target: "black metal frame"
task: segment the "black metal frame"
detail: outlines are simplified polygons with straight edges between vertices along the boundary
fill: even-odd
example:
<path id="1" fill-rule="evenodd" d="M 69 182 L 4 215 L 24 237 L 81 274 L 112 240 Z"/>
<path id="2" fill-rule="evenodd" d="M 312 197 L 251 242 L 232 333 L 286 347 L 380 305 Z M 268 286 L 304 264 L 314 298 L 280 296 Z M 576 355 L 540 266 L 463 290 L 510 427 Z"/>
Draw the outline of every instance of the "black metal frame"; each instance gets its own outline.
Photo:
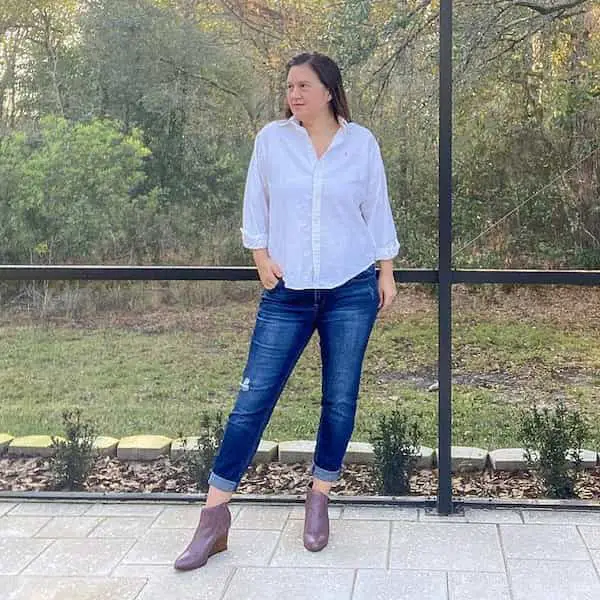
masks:
<path id="1" fill-rule="evenodd" d="M 258 276 L 255 267 L 238 266 L 234 267 L 188 266 L 118 266 L 96 265 L 0 265 L 0 281 L 161 281 L 258 281 Z M 600 271 L 594 270 L 497 270 L 475 269 L 449 269 L 447 285 L 466 284 L 510 284 L 555 285 L 600 286 Z M 421 283 L 438 284 L 440 280 L 437 269 L 394 269 L 394 278 L 399 283 Z"/>
<path id="2" fill-rule="evenodd" d="M 504 270 L 456 270 L 452 268 L 452 6 L 452 0 L 441 0 L 440 19 L 440 130 L 439 159 L 439 270 L 416 269 L 394 270 L 395 280 L 401 283 L 438 283 L 438 322 L 439 330 L 438 353 L 439 403 L 438 415 L 439 481 L 437 504 L 438 513 L 447 515 L 454 510 L 451 482 L 451 459 L 452 399 L 451 395 L 452 357 L 452 286 L 456 284 L 555 284 L 563 285 L 600 286 L 600 271 Z M 13 280 L 27 281 L 42 280 L 212 280 L 249 281 L 258 279 L 256 269 L 249 267 L 129 266 L 93 266 L 71 265 L 49 266 L 27 265 L 0 265 L 0 281 Z"/>
<path id="3" fill-rule="evenodd" d="M 439 473 L 438 496 L 438 513 L 449 515 L 452 511 L 451 465 L 451 395 L 452 391 L 451 382 L 452 371 L 451 362 L 452 332 L 452 224 L 452 92 L 452 0 L 442 0 L 440 7 L 440 45 L 439 68 L 440 72 L 439 113 L 439 235 L 438 258 L 439 279 L 438 292 L 438 378 L 439 384 L 438 407 L 438 465 Z"/>

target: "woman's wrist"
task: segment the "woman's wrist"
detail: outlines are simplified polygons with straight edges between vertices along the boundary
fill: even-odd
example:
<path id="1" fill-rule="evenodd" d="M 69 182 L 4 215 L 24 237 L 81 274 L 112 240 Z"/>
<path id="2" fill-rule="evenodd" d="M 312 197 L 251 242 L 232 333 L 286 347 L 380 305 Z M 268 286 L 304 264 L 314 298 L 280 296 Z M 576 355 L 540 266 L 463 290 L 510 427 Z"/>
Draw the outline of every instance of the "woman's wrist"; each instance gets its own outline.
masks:
<path id="1" fill-rule="evenodd" d="M 393 260 L 389 259 L 385 259 L 387 260 L 380 260 L 379 263 L 380 270 L 380 274 L 386 276 L 392 276 L 393 278 Z"/>
<path id="2" fill-rule="evenodd" d="M 265 261 L 269 259 L 268 251 L 265 247 L 261 249 L 255 249 L 252 251 L 253 259 L 254 261 L 257 266 Z"/>

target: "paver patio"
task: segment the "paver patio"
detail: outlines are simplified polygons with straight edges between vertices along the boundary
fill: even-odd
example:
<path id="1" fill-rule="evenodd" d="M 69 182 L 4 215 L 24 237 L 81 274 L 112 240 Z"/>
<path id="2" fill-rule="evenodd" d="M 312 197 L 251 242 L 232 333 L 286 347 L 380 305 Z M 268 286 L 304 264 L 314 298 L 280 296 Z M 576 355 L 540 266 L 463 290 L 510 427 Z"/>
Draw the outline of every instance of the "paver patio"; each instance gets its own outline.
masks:
<path id="1" fill-rule="evenodd" d="M 168 599 L 295 600 L 600 600 L 600 512 L 589 510 L 487 509 L 465 508 L 464 514 L 444 518 L 417 507 L 331 505 L 331 534 L 329 546 L 320 553 L 310 553 L 301 546 L 303 506 L 240 502 L 232 503 L 233 522 L 227 551 L 212 557 L 206 567 L 186 574 L 174 571 L 171 563 L 187 542 L 195 526 L 201 504 L 65 502 L 0 501 L 0 600 L 163 600 Z"/>

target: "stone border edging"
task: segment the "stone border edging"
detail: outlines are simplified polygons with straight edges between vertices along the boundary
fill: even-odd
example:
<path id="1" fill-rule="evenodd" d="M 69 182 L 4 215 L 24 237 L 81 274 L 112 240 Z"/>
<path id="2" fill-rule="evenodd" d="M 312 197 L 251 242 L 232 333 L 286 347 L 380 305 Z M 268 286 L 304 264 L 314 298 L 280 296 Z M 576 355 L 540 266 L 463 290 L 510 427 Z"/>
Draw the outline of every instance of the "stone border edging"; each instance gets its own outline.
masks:
<path id="1" fill-rule="evenodd" d="M 99 436 L 95 439 L 94 448 L 98 455 L 117 457 L 120 461 L 135 460 L 148 461 L 167 456 L 173 459 L 178 458 L 197 445 L 198 436 L 175 439 L 158 435 L 126 436 L 121 439 L 106 436 Z M 520 448 L 504 448 L 488 451 L 481 448 L 462 446 L 452 446 L 451 453 L 452 472 L 481 471 L 488 465 L 494 470 L 513 471 L 527 470 L 529 466 L 525 458 L 525 451 Z M 278 442 L 262 440 L 253 460 L 253 464 L 269 463 L 277 460 L 282 463 L 312 462 L 315 446 L 315 440 L 301 440 Z M 47 457 L 53 455 L 51 435 L 13 437 L 9 434 L 0 434 L 0 457 L 5 453 L 9 456 Z M 350 442 L 344 461 L 347 464 L 372 464 L 374 460 L 373 446 L 366 442 Z M 422 446 L 416 468 L 431 468 L 435 466 L 438 450 Z M 585 449 L 581 451 L 582 467 L 590 469 L 597 466 L 599 458 L 597 451 Z"/>

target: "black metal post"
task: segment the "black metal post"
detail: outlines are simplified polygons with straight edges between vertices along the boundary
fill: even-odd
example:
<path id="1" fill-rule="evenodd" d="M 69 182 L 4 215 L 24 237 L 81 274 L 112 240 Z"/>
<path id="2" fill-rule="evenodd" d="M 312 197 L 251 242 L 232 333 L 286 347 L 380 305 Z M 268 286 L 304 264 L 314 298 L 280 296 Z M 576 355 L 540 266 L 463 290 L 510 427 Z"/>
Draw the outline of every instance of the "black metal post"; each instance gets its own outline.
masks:
<path id="1" fill-rule="evenodd" d="M 439 300 L 438 311 L 439 327 L 438 360 L 439 397 L 438 408 L 438 460 L 439 474 L 438 497 L 438 514 L 449 515 L 452 511 L 451 456 L 451 428 L 452 424 L 451 401 L 451 364 L 452 352 L 451 319 L 452 265 L 451 261 L 452 241 L 452 0 L 441 0 L 440 15 L 440 78 L 439 111 L 440 118 L 439 141 L 439 283 L 438 290 Z"/>

